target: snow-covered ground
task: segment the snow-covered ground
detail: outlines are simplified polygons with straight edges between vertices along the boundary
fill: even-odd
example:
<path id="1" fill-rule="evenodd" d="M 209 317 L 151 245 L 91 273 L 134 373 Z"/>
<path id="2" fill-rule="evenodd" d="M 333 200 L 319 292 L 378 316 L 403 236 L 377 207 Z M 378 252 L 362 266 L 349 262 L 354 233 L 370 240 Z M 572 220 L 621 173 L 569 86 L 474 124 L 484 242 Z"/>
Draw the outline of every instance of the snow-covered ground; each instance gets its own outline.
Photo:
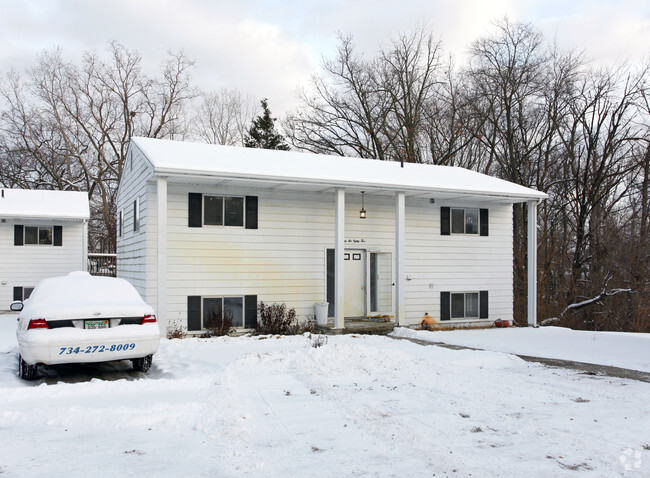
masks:
<path id="1" fill-rule="evenodd" d="M 577 331 L 559 327 L 542 327 L 538 328 L 516 328 L 473 330 L 426 331 L 398 328 L 392 335 L 399 337 L 412 338 L 429 342 L 436 342 L 528 356 L 567 360 L 650 372 L 650 334 Z"/>
<path id="2" fill-rule="evenodd" d="M 314 347 L 313 336 L 163 340 L 149 376 L 123 371 L 124 377 L 110 381 L 97 378 L 84 382 L 25 383 L 16 377 L 15 315 L 0 315 L 0 476 L 196 476 L 323 477 L 344 476 L 473 477 L 650 476 L 650 383 L 599 376 L 527 362 L 503 352 L 448 349 L 377 336 L 332 336 L 322 347 Z M 537 347 L 548 350 L 561 340 L 546 331 L 534 338 L 527 338 L 528 328 L 466 332 L 458 335 L 469 345 L 491 347 L 511 341 L 536 342 Z M 612 349 L 605 340 L 598 353 L 604 365 L 647 367 L 649 349 L 626 343 L 628 335 L 622 335 L 624 343 Z M 580 334 L 565 334 L 563 349 L 583 350 Z M 455 332 L 444 332 L 435 341 L 455 341 Z M 625 358 L 613 356 L 634 348 Z M 585 361 L 583 356 L 561 358 Z M 527 348 L 526 355 L 538 353 Z"/>

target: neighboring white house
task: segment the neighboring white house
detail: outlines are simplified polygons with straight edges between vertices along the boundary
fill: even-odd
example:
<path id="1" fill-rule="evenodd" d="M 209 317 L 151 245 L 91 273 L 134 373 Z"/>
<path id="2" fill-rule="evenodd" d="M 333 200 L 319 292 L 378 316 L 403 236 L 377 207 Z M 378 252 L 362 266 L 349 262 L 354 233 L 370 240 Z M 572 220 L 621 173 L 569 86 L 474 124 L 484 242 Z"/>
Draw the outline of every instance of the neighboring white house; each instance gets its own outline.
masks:
<path id="1" fill-rule="evenodd" d="M 87 234 L 89 215 L 88 195 L 84 192 L 35 190 L 27 190 L 0 188 L 0 310 L 9 310 L 10 303 L 14 300 L 23 300 L 28 298 L 36 284 L 43 278 L 63 275 L 76 270 L 86 270 L 88 245 Z"/>
<path id="2" fill-rule="evenodd" d="M 529 224 L 530 288 L 536 289 L 536 205 L 546 194 L 462 168 L 390 162 L 292 152 L 262 150 L 133 137 L 130 144 L 118 193 L 118 276 L 132 281 L 147 302 L 155 307 L 162 327 L 171 320 L 192 330 L 201 330 L 210 315 L 229 308 L 238 327 L 254 327 L 258 302 L 285 303 L 300 315 L 314 314 L 314 303 L 327 300 L 335 328 L 343 328 L 345 317 L 391 315 L 399 325 L 419 324 L 425 313 L 450 323 L 489 323 L 497 319 L 513 320 L 513 203 L 528 202 Z M 529 294 L 529 323 L 535 324 L 536 293 Z"/>

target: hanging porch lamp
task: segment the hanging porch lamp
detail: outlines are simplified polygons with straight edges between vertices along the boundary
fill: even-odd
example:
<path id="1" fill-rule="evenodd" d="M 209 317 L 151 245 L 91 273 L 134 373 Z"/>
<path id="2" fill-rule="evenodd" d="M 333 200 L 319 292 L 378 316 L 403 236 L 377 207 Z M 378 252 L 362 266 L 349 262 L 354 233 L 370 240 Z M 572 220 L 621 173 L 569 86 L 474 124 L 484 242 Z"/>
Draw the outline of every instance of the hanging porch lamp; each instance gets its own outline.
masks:
<path id="1" fill-rule="evenodd" d="M 364 197 L 365 191 L 363 191 L 361 192 L 362 200 L 362 207 L 360 211 L 360 219 L 365 219 L 366 217 L 366 211 L 364 207 Z"/>

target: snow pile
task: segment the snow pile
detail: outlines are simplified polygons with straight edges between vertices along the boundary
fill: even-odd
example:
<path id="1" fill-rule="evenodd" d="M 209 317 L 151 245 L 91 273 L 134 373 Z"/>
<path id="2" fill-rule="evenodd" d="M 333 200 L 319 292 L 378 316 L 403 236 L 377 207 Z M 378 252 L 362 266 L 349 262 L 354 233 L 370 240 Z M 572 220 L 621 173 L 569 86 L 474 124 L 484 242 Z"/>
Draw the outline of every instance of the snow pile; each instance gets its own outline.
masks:
<path id="1" fill-rule="evenodd" d="M 7 338 L 14 316 L 0 316 L 0 439 L 3 443 L 2 476 L 61 476 L 86 476 L 90 468 L 106 476 L 251 476 L 255 477 L 408 476 L 506 477 L 519 476 L 650 476 L 650 383 L 598 376 L 531 363 L 505 353 L 448 349 L 377 336 L 332 336 L 319 348 L 309 336 L 163 340 L 149 376 L 124 372 L 114 381 L 95 379 L 82 383 L 67 383 L 65 377 L 31 385 L 16 378 L 16 345 Z"/>

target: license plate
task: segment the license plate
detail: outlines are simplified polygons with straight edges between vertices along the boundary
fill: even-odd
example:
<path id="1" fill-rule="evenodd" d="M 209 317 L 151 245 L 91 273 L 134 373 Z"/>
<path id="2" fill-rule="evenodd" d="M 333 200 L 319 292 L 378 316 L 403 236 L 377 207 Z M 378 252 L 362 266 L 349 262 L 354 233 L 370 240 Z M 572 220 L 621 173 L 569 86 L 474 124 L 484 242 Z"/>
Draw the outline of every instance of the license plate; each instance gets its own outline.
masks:
<path id="1" fill-rule="evenodd" d="M 87 329 L 98 329 L 109 328 L 109 321 L 107 320 L 86 320 L 84 323 L 84 328 Z"/>

